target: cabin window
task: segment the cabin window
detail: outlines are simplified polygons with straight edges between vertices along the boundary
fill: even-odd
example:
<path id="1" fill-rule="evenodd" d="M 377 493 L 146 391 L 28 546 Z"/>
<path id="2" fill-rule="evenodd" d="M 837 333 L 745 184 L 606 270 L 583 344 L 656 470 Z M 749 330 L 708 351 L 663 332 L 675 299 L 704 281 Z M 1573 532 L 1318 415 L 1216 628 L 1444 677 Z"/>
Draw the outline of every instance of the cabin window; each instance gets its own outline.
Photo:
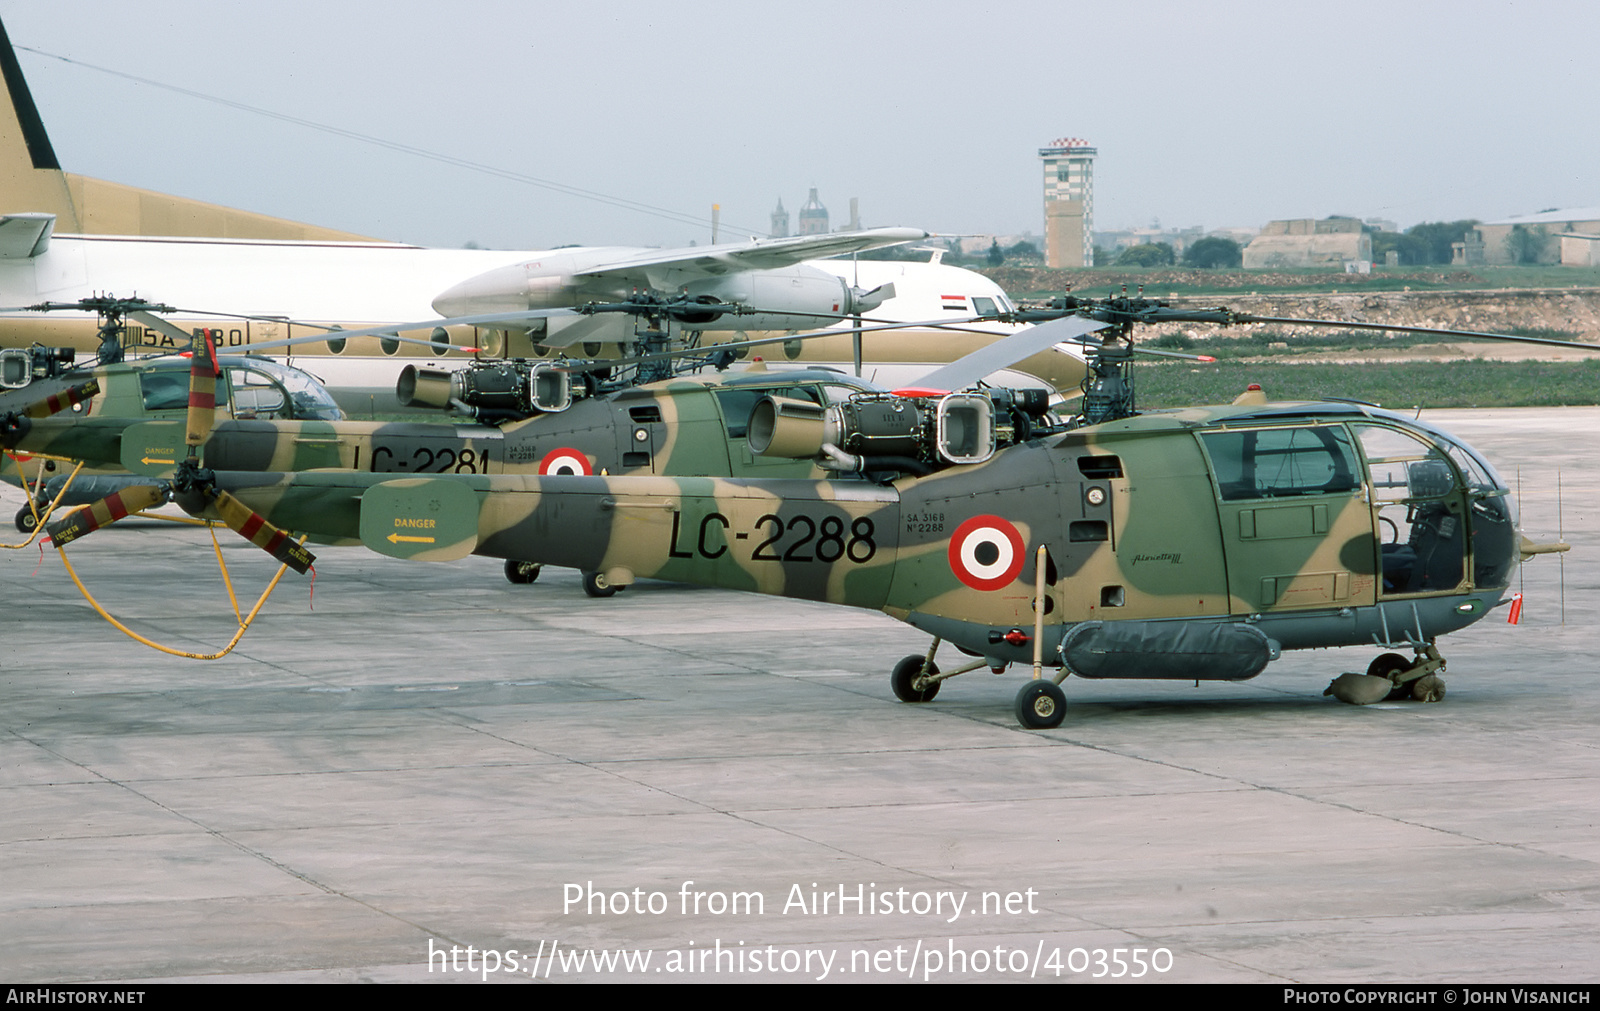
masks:
<path id="1" fill-rule="evenodd" d="M 1202 435 L 1223 501 L 1344 493 L 1354 491 L 1359 483 L 1354 453 L 1349 436 L 1342 427 L 1315 427 L 1212 432 Z"/>
<path id="2" fill-rule="evenodd" d="M 143 407 L 146 411 L 185 410 L 188 406 L 190 375 L 189 371 L 167 370 L 147 370 L 139 373 L 139 378 Z M 218 392 L 226 396 L 219 384 Z"/>

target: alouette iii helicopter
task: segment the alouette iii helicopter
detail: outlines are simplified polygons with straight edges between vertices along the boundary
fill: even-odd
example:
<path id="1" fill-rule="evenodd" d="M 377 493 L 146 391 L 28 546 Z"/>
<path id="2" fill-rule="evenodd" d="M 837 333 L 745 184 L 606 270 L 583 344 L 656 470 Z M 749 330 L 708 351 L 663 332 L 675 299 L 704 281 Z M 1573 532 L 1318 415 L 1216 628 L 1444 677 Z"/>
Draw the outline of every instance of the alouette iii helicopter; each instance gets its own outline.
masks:
<path id="1" fill-rule="evenodd" d="M 81 441 L 89 432 L 118 433 L 139 422 L 184 416 L 192 367 L 183 358 L 156 356 L 133 360 L 77 362 L 75 348 L 37 346 L 0 349 L 0 418 L 16 415 L 41 418 L 70 408 L 72 421 L 56 427 L 75 430 Z M 343 420 L 344 414 L 317 380 L 300 370 L 269 358 L 239 355 L 220 356 L 218 409 L 230 418 L 328 423 Z M 0 480 L 23 487 L 30 497 L 15 516 L 16 529 L 30 534 L 48 508 L 89 503 L 133 482 L 113 454 L 68 474 L 51 459 L 40 459 L 36 474 L 30 477 L 22 461 L 9 455 L 0 460 Z M 157 308 L 142 300 L 95 299 L 88 306 L 106 311 L 103 333 L 119 333 L 126 312 Z"/>
<path id="2" fill-rule="evenodd" d="M 1158 301 L 1061 299 L 1032 334 L 1034 341 L 1084 341 L 1091 363 L 1079 417 L 1020 426 L 989 393 L 948 392 L 937 372 L 919 389 L 860 393 L 832 406 L 770 395 L 756 403 L 747 426 L 750 449 L 759 456 L 813 461 L 841 476 L 823 481 L 629 476 L 393 475 L 325 472 L 251 474 L 203 469 L 195 461 L 133 496 L 142 503 L 170 499 L 201 515 L 213 501 L 323 540 L 359 540 L 373 550 L 400 558 L 448 561 L 471 553 L 600 571 L 615 585 L 649 577 L 878 609 L 934 636 L 927 654 L 903 658 L 890 673 L 895 695 L 907 702 L 930 702 L 947 679 L 972 670 L 1031 663 L 1033 676 L 1016 695 L 1016 715 L 1026 728 L 1056 727 L 1064 716 L 1064 677 L 1240 680 L 1254 677 L 1285 650 L 1369 644 L 1384 650 L 1364 675 L 1344 675 L 1328 691 L 1351 703 L 1400 694 L 1430 702 L 1443 695 L 1438 637 L 1472 624 L 1501 604 L 1518 561 L 1567 546 L 1522 539 L 1509 489 L 1482 455 L 1440 429 L 1372 406 L 1352 402 L 1271 403 L 1257 390 L 1230 405 L 1138 413 L 1130 366 L 1134 327 L 1149 322 L 1296 322 L 1352 328 L 1421 329 L 1175 310 Z M 49 528 L 58 548 L 111 520 L 127 503 L 104 503 Z M 942 672 L 934 655 L 946 640 L 977 660 Z"/>

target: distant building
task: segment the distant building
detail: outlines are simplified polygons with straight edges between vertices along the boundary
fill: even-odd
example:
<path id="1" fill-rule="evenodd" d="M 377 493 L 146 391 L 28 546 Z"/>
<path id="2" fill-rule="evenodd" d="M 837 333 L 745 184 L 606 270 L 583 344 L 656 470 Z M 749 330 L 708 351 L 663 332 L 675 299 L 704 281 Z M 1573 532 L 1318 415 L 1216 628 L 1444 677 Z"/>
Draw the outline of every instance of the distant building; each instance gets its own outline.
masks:
<path id="1" fill-rule="evenodd" d="M 771 215 L 771 229 L 768 237 L 775 238 L 780 238 L 789 236 L 789 216 L 783 205 L 780 197 L 776 208 Z"/>
<path id="2" fill-rule="evenodd" d="M 816 187 L 812 187 L 808 199 L 798 212 L 798 236 L 827 234 L 829 230 L 829 215 L 827 210 L 819 201 Z"/>
<path id="3" fill-rule="evenodd" d="M 1060 138 L 1038 151 L 1043 164 L 1046 262 L 1049 267 L 1092 267 L 1093 231 L 1093 161 L 1098 151 L 1080 138 Z"/>
<path id="4" fill-rule="evenodd" d="M 1243 251 L 1243 267 L 1250 268 L 1344 267 L 1353 264 L 1370 264 L 1372 259 L 1372 241 L 1359 220 L 1351 218 L 1278 220 L 1269 222 Z"/>
<path id="5" fill-rule="evenodd" d="M 1600 207 L 1555 209 L 1478 224 L 1455 251 L 1459 263 L 1468 264 L 1506 265 L 1521 262 L 1586 266 L 1596 265 L 1596 242 L 1600 240 Z"/>

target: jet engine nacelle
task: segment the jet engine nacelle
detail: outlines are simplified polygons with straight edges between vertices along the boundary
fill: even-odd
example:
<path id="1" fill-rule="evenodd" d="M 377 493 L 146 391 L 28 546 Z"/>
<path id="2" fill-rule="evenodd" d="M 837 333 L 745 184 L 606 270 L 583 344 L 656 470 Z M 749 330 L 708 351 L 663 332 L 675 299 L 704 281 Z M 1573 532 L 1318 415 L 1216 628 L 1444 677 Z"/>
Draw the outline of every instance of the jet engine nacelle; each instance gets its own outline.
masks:
<path id="1" fill-rule="evenodd" d="M 444 317 L 451 317 L 573 307 L 592 301 L 608 301 L 626 297 L 629 289 L 614 279 L 578 276 L 595 263 L 614 258 L 618 253 L 635 251 L 603 249 L 585 250 L 581 256 L 573 253 L 549 253 L 539 258 L 497 268 L 472 276 L 448 289 L 433 300 L 432 307 Z"/>
<path id="2" fill-rule="evenodd" d="M 839 320 L 858 310 L 856 294 L 843 279 L 804 264 L 789 267 L 741 272 L 722 277 L 698 280 L 684 286 L 684 294 L 691 299 L 709 304 L 722 303 L 754 307 L 765 311 L 752 314 L 676 314 L 686 329 L 772 331 L 811 329 Z"/>

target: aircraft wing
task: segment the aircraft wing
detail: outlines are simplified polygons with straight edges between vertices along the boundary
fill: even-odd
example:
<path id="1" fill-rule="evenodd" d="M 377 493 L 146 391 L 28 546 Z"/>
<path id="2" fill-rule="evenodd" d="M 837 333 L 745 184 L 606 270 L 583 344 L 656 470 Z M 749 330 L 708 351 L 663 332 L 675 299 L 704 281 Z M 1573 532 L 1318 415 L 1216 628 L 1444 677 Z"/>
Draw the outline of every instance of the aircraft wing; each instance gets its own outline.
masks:
<path id="1" fill-rule="evenodd" d="M 56 219 L 55 214 L 41 213 L 24 213 L 0 216 L 0 259 L 25 259 L 37 256 L 48 247 Z"/>
<path id="2" fill-rule="evenodd" d="M 925 239 L 930 234 L 917 229 L 882 228 L 857 231 L 750 241 L 709 246 L 640 251 L 575 272 L 574 277 L 625 277 L 635 274 L 641 277 L 667 270 L 677 273 L 713 277 L 746 270 L 769 269 L 794 265 L 806 260 L 824 258 Z"/>

